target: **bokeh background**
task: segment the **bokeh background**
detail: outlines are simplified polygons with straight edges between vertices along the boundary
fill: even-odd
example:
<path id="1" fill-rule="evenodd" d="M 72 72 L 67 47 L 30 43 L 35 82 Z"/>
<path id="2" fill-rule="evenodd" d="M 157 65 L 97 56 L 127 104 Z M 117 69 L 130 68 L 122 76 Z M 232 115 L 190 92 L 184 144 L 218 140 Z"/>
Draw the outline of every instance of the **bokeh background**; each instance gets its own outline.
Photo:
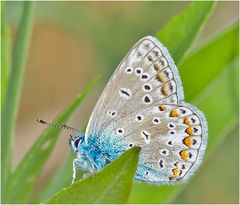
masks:
<path id="1" fill-rule="evenodd" d="M 78 129 L 84 127 L 101 92 L 111 74 L 134 43 L 144 36 L 149 35 L 154 35 L 174 16 L 184 10 L 190 2 L 179 2 L 37 2 L 35 11 L 34 24 L 24 82 L 19 113 L 17 122 L 13 166 L 17 165 L 24 155 L 44 129 L 43 125 L 37 123 L 35 119 L 40 118 L 50 121 L 80 92 L 87 83 L 97 75 L 101 73 L 101 80 L 94 89 L 68 124 Z M 228 135 L 230 136 L 219 144 L 208 160 L 201 168 L 201 177 L 195 179 L 192 184 L 181 195 L 175 203 L 238 203 L 239 185 L 238 128 Z M 207 39 L 236 21 L 239 16 L 238 1 L 219 2 L 194 45 L 193 49 L 197 47 Z M 68 142 L 68 133 L 63 131 L 54 151 L 47 163 L 40 177 L 36 191 L 40 190 L 43 185 L 56 171 L 69 149 Z M 7 16 L 12 29 L 12 44 L 14 41 L 15 31 L 18 23 L 22 6 L 22 2 L 8 2 L 7 7 Z M 191 188 L 197 186 L 196 190 Z"/>

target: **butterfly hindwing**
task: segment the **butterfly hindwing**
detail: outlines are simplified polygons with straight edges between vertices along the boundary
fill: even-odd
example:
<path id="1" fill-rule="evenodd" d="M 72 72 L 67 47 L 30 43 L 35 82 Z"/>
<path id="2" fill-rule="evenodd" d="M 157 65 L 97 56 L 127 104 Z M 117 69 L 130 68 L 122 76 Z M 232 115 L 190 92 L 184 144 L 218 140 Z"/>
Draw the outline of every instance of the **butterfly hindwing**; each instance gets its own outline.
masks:
<path id="1" fill-rule="evenodd" d="M 99 99 L 95 107 L 89 122 L 86 133 L 86 141 L 91 137 L 95 137 L 97 141 L 101 141 L 101 143 L 111 143 L 112 150 L 120 154 L 133 146 L 141 146 L 141 150 L 138 168 L 135 179 L 156 183 L 169 183 L 185 179 L 198 163 L 205 148 L 206 128 L 204 116 L 195 108 L 191 105 L 184 103 L 183 91 L 180 78 L 176 67 L 166 48 L 153 37 L 145 37 L 138 42 L 129 52 L 120 64 L 112 76 Z M 185 169 L 180 169 L 182 165 Z"/>

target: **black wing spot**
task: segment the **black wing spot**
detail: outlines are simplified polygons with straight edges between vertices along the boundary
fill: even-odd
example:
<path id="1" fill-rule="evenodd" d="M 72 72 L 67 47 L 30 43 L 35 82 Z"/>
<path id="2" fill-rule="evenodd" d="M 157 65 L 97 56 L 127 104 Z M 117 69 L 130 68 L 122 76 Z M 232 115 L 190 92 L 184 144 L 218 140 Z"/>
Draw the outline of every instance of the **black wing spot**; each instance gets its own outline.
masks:
<path id="1" fill-rule="evenodd" d="M 122 89 L 120 90 L 122 94 L 127 95 L 129 97 L 131 97 L 131 95 L 125 90 Z"/>

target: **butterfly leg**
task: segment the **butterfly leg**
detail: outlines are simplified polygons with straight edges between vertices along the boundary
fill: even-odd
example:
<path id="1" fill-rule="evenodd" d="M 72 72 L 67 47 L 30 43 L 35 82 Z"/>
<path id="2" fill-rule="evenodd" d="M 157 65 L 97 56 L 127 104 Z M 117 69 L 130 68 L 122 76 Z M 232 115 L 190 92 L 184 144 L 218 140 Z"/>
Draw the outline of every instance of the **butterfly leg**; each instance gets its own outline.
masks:
<path id="1" fill-rule="evenodd" d="M 76 178 L 77 174 L 77 169 L 80 169 L 78 168 L 83 169 L 81 170 L 85 173 L 89 171 L 88 170 L 86 166 L 84 166 L 85 164 L 86 163 L 78 158 L 75 158 L 73 161 L 73 171 L 72 184 L 73 184 Z"/>
<path id="2" fill-rule="evenodd" d="M 78 163 L 78 159 L 74 159 L 73 162 L 73 172 L 72 183 L 70 184 L 73 184 L 76 178 L 76 164 Z"/>

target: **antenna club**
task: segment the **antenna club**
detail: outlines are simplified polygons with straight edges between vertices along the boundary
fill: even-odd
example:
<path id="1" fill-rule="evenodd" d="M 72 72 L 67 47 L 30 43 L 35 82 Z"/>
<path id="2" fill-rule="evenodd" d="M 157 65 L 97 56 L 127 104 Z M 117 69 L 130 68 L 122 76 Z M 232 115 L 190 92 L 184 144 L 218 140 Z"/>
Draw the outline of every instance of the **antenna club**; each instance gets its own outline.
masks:
<path id="1" fill-rule="evenodd" d="M 40 119 L 37 119 L 38 122 L 45 124 L 50 124 L 48 123 L 47 122 Z"/>

